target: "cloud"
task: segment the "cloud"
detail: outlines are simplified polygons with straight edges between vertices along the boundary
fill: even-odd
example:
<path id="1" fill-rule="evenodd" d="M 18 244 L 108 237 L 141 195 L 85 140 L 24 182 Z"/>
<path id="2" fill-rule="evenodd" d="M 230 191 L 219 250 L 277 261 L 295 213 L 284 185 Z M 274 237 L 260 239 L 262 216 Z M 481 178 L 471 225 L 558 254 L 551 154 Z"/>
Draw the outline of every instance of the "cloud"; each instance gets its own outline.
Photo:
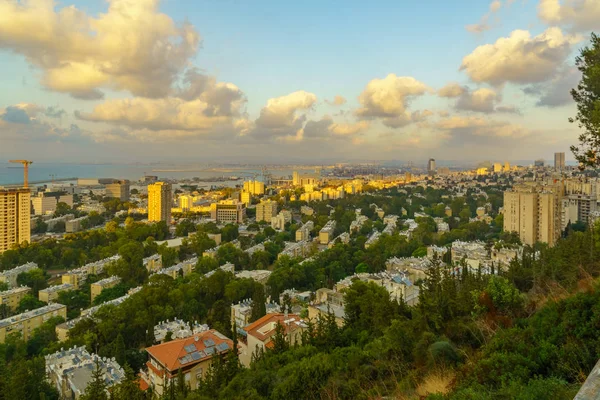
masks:
<path id="1" fill-rule="evenodd" d="M 328 128 L 331 133 L 335 135 L 344 136 L 351 136 L 362 132 L 369 128 L 370 125 L 368 121 L 359 121 L 355 123 L 335 123 L 331 124 Z"/>
<path id="2" fill-rule="evenodd" d="M 581 78 L 581 74 L 576 67 L 564 67 L 552 80 L 546 83 L 531 85 L 524 88 L 523 92 L 527 94 L 539 98 L 535 106 L 553 108 L 563 106 L 573 102 L 570 91 L 577 86 Z"/>
<path id="3" fill-rule="evenodd" d="M 65 110 L 58 107 L 50 106 L 44 111 L 44 115 L 48 117 L 55 118 L 61 118 L 66 115 L 66 111 Z"/>
<path id="4" fill-rule="evenodd" d="M 530 137 L 533 133 L 523 127 L 506 122 L 485 118 L 469 116 L 453 116 L 439 121 L 434 127 L 443 132 L 443 137 L 451 146 L 471 146 L 476 145 L 488 147 L 500 144 L 509 147 L 514 147 L 516 144 L 515 140 L 521 140 Z"/>
<path id="5" fill-rule="evenodd" d="M 238 121 L 245 118 L 245 110 L 246 98 L 243 92 L 234 84 L 217 82 L 215 78 L 201 74 L 196 70 L 190 70 L 185 73 L 184 86 L 174 91 L 174 95 L 160 99 L 155 99 L 142 97 L 110 100 L 97 106 L 89 113 L 79 111 L 75 113 L 76 117 L 82 120 L 107 123 L 136 130 L 145 130 L 149 132 L 169 131 L 176 136 L 185 132 L 189 135 L 205 135 L 216 129 L 228 128 L 232 131 L 239 132 L 240 125 Z"/>
<path id="6" fill-rule="evenodd" d="M 50 109 L 31 103 L 22 103 L 10 106 L 0 110 L 0 143 L 4 140 L 9 141 L 39 142 L 58 141 L 62 141 L 83 137 L 84 133 L 77 125 L 73 124 L 67 127 L 63 127 L 45 119 L 48 109 Z"/>
<path id="7" fill-rule="evenodd" d="M 201 37 L 188 23 L 177 26 L 169 16 L 158 12 L 159 0 L 108 0 L 108 11 L 94 18 L 73 6 L 56 9 L 54 0 L 2 0 L 0 4 L 0 48 L 8 49 L 24 56 L 29 63 L 41 70 L 41 82 L 47 89 L 70 94 L 79 99 L 98 99 L 104 97 L 101 89 L 126 90 L 137 96 L 162 97 L 168 94 L 174 81 L 187 66 L 199 47 Z"/>
<path id="8" fill-rule="evenodd" d="M 503 105 L 498 105 L 502 99 L 501 95 L 494 90 L 487 88 L 480 88 L 473 91 L 468 87 L 460 85 L 457 83 L 451 83 L 438 90 L 438 96 L 444 98 L 457 98 L 454 107 L 456 110 L 471 111 L 485 113 L 503 112 L 508 113 L 518 113 L 515 107 Z"/>
<path id="9" fill-rule="evenodd" d="M 553 77 L 569 55 L 573 45 L 579 41 L 579 37 L 564 35 L 559 28 L 549 28 L 539 35 L 532 37 L 528 31 L 520 30 L 514 30 L 508 38 L 500 38 L 493 44 L 488 44 L 477 47 L 472 53 L 464 57 L 460 69 L 465 71 L 472 81 L 480 83 L 484 82 L 494 85 L 500 85 L 508 82 L 522 84 L 544 82 Z"/>
<path id="10" fill-rule="evenodd" d="M 255 121 L 256 129 L 252 134 L 259 135 L 265 135 L 285 136 L 296 135 L 303 126 L 306 119 L 306 115 L 299 112 L 311 110 L 317 101 L 317 95 L 304 91 L 297 91 L 287 95 L 269 99 L 265 107 L 261 108 L 260 115 Z"/>
<path id="11" fill-rule="evenodd" d="M 385 79 L 374 79 L 369 82 L 359 97 L 359 101 L 362 107 L 355 111 L 355 115 L 361 118 L 370 119 L 381 118 L 384 125 L 396 128 L 406 125 L 411 122 L 411 116 L 406 109 L 412 99 L 432 92 L 432 89 L 423 83 L 411 77 L 399 77 L 394 74 L 389 74 Z"/>
<path id="12" fill-rule="evenodd" d="M 327 104 L 336 106 L 340 106 L 346 103 L 347 101 L 344 97 L 340 95 L 336 95 L 332 101 L 326 100 L 325 101 Z"/>
<path id="13" fill-rule="evenodd" d="M 437 94 L 441 97 L 448 98 L 455 98 L 460 96 L 466 91 L 465 87 L 457 83 L 452 82 L 454 83 L 450 83 L 438 90 Z"/>
<path id="14" fill-rule="evenodd" d="M 538 6 L 538 15 L 541 20 L 549 25 L 556 25 L 567 26 L 570 30 L 578 32 L 585 32 L 600 29 L 600 2 L 597 0 L 540 0 Z"/>
<path id="15" fill-rule="evenodd" d="M 13 106 L 8 106 L 5 110 L 0 116 L 3 121 L 12 123 L 21 124 L 28 124 L 32 121 L 29 116 L 25 110 L 21 108 Z"/>
<path id="16" fill-rule="evenodd" d="M 501 9 L 503 3 L 499 0 L 493 0 L 489 6 L 489 11 L 480 19 L 479 23 L 465 26 L 465 28 L 468 32 L 479 34 L 491 29 L 489 22 L 490 17 Z"/>

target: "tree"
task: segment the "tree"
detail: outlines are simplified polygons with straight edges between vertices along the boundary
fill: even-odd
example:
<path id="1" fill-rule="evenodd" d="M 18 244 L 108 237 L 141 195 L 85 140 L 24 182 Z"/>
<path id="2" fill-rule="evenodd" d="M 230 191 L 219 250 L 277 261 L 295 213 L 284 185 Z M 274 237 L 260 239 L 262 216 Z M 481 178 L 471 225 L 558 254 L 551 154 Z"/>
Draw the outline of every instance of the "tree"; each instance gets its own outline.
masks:
<path id="1" fill-rule="evenodd" d="M 96 358 L 95 363 L 95 367 L 92 373 L 92 379 L 86 388 L 83 395 L 79 398 L 82 400 L 108 400 L 107 390 L 107 386 L 104 377 L 104 373 L 101 367 L 100 362 L 98 358 Z"/>
<path id="2" fill-rule="evenodd" d="M 123 367 L 125 374 L 125 378 L 118 384 L 111 388 L 111 400 L 146 400 L 146 395 L 140 388 L 138 381 L 139 378 L 136 375 L 133 369 L 126 363 Z"/>
<path id="3" fill-rule="evenodd" d="M 29 286 L 32 290 L 32 295 L 37 298 L 38 291 L 47 287 L 46 276 L 45 272 L 38 268 L 37 268 L 30 271 L 22 273 L 17 276 L 17 283 L 22 286 Z"/>
<path id="4" fill-rule="evenodd" d="M 266 311 L 264 287 L 259 284 L 255 288 L 252 300 L 252 305 L 251 314 L 249 322 L 253 322 L 266 315 Z"/>
<path id="5" fill-rule="evenodd" d="M 576 88 L 571 90 L 571 95 L 576 103 L 578 111 L 576 117 L 568 119 L 572 123 L 577 122 L 578 126 L 585 131 L 579 137 L 579 146 L 571 145 L 571 150 L 582 166 L 598 167 L 600 164 L 600 37 L 592 32 L 591 39 L 591 45 L 580 50 L 580 54 L 576 59 L 576 66 L 582 74 L 581 80 Z"/>
<path id="6" fill-rule="evenodd" d="M 119 333 L 116 338 L 114 344 L 113 356 L 119 365 L 124 365 L 126 360 L 125 354 L 126 350 L 126 347 L 124 339 L 121 333 Z"/>
<path id="7" fill-rule="evenodd" d="M 37 217 L 35 221 L 35 224 L 33 229 L 33 233 L 39 234 L 44 233 L 47 231 L 48 227 L 48 225 L 43 221 L 41 217 Z"/>

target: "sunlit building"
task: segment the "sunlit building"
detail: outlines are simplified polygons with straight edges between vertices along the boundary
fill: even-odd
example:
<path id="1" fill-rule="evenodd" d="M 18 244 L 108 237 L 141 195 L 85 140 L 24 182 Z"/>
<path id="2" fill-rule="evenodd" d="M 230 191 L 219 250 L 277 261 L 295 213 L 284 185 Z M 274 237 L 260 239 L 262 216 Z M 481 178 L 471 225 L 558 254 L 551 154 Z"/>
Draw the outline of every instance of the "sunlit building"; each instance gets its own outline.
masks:
<path id="1" fill-rule="evenodd" d="M 30 241 L 31 218 L 30 191 L 26 188 L 0 188 L 0 253 L 9 249 L 15 244 L 19 244 Z"/>
<path id="2" fill-rule="evenodd" d="M 156 182 L 156 183 L 148 185 L 148 221 L 153 222 L 163 221 L 170 223 L 171 218 L 172 198 L 172 187 L 170 183 L 164 182 Z"/>

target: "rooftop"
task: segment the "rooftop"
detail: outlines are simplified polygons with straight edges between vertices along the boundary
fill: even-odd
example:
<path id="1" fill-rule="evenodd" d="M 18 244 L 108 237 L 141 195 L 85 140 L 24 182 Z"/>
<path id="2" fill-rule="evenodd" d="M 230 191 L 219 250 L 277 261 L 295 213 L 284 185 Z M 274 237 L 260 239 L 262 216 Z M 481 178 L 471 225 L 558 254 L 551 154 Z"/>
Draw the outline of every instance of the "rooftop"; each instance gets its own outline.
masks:
<path id="1" fill-rule="evenodd" d="M 30 311 L 7 318 L 0 321 L 0 328 L 3 327 L 9 326 L 18 322 L 30 319 L 35 317 L 41 315 L 59 310 L 67 307 L 63 305 L 56 303 L 52 303 L 48 305 L 31 311 Z"/>
<path id="2" fill-rule="evenodd" d="M 215 354 L 226 352 L 233 348 L 233 341 L 215 330 L 210 330 L 192 336 L 187 338 L 175 340 L 147 348 L 146 351 L 170 371 L 175 371 L 189 364 L 194 364 L 210 358 Z"/>

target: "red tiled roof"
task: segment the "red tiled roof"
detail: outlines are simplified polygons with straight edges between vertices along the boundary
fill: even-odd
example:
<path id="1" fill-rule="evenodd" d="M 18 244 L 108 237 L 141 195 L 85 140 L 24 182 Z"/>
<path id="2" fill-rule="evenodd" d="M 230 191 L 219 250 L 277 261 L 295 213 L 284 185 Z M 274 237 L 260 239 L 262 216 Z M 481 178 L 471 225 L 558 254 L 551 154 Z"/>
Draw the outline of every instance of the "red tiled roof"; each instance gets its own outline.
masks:
<path id="1" fill-rule="evenodd" d="M 139 386 L 142 391 L 146 391 L 149 387 L 149 385 L 145 380 L 140 377 L 139 382 Z"/>
<path id="2" fill-rule="evenodd" d="M 171 372 L 177 371 L 179 368 L 191 366 L 207 359 L 211 358 L 213 354 L 225 352 L 233 348 L 233 342 L 215 330 L 210 330 L 187 338 L 175 340 L 147 348 L 146 350 L 152 357 L 158 361 Z M 194 359 L 189 362 L 182 364 L 181 359 L 195 352 L 200 352 L 200 358 Z M 227 349 L 220 350 L 216 347 L 224 343 L 228 344 Z M 208 348 L 212 348 L 215 353 L 209 353 L 203 352 Z M 212 340 L 212 343 L 206 341 Z"/>
<path id="3" fill-rule="evenodd" d="M 284 313 L 276 313 L 272 314 L 268 314 L 243 328 L 248 334 L 253 336 L 264 342 L 266 340 L 275 334 L 275 329 L 270 330 L 267 332 L 260 332 L 261 328 L 270 323 L 278 322 L 284 326 L 284 332 L 286 335 L 300 328 L 300 326 L 296 322 L 302 321 L 298 315 L 294 314 L 285 315 Z M 285 321 L 290 321 L 286 325 Z"/>

